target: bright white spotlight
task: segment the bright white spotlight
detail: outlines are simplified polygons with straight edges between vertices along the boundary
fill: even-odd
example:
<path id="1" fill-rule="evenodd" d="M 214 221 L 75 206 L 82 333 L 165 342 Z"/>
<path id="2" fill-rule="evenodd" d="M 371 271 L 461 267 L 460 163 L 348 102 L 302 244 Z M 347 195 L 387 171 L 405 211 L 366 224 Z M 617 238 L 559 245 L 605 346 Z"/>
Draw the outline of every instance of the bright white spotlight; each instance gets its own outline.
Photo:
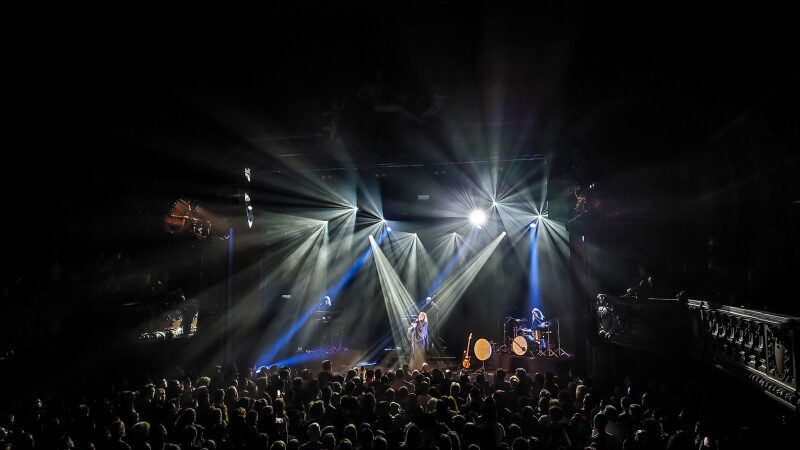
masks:
<path id="1" fill-rule="evenodd" d="M 533 223 L 530 223 L 529 227 L 531 228 L 535 228 L 537 226 L 535 222 L 531 222 Z"/>
<path id="2" fill-rule="evenodd" d="M 391 232 L 392 231 L 391 227 L 386 226 L 388 227 L 386 228 L 387 232 Z"/>
<path id="3" fill-rule="evenodd" d="M 359 211 L 359 208 L 355 206 L 353 206 L 352 209 L 353 212 L 355 212 Z"/>
<path id="4" fill-rule="evenodd" d="M 497 201 L 492 200 L 494 201 L 492 201 L 492 206 L 495 207 L 499 206 L 498 205 Z"/>
<path id="5" fill-rule="evenodd" d="M 487 216 L 485 212 L 478 209 L 474 209 L 469 215 L 469 220 L 474 226 L 481 227 L 486 224 L 487 220 Z"/>
<path id="6" fill-rule="evenodd" d="M 387 221 L 386 219 L 381 219 L 381 222 L 385 224 Z"/>
<path id="7" fill-rule="evenodd" d="M 507 234 L 506 231 L 504 231 L 500 234 L 503 236 L 505 236 Z"/>

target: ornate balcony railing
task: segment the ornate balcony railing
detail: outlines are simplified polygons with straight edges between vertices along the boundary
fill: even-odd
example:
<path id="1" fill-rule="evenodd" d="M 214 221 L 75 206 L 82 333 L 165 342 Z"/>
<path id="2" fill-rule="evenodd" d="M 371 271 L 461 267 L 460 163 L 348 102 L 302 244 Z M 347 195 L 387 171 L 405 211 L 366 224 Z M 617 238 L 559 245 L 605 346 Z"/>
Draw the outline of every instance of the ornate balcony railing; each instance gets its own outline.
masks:
<path id="1" fill-rule="evenodd" d="M 800 409 L 800 399 L 797 388 L 797 367 L 796 356 L 798 332 L 800 328 L 800 318 L 761 311 L 714 304 L 702 301 L 689 300 L 687 305 L 689 313 L 692 341 L 690 349 L 696 357 L 710 362 L 725 371 L 746 379 L 758 385 L 766 394 L 796 410 Z"/>
<path id="2" fill-rule="evenodd" d="M 761 311 L 715 304 L 699 300 L 657 299 L 637 299 L 633 297 L 618 297 L 601 294 L 596 299 L 595 310 L 599 335 L 614 344 L 654 351 L 689 351 L 694 357 L 755 385 L 772 398 L 796 411 L 800 411 L 800 398 L 797 387 L 797 351 L 800 332 L 800 318 Z"/>

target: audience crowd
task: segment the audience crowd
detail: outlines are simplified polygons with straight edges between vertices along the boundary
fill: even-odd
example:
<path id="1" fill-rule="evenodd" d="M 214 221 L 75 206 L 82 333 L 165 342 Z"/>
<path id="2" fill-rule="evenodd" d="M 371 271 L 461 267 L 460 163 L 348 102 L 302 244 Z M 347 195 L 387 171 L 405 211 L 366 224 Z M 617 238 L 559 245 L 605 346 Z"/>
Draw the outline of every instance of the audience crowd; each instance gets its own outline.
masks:
<path id="1" fill-rule="evenodd" d="M 134 388 L 127 381 L 101 395 L 54 407 L 38 398 L 17 414 L 5 411 L 0 422 L 0 449 L 144 449 L 319 450 L 483 450 L 590 449 L 604 450 L 751 449 L 764 442 L 751 427 L 725 419 L 730 416 L 705 403 L 701 386 L 686 402 L 687 389 L 670 390 L 668 386 L 650 383 L 632 390 L 630 378 L 616 385 L 585 380 L 573 375 L 529 374 L 526 370 L 462 373 L 423 367 L 418 371 L 404 367 L 386 371 L 357 367 L 339 375 L 332 371 L 330 361 L 324 361 L 320 372 L 275 366 L 239 371 L 234 367 L 219 366 L 207 377 L 181 371 Z"/>

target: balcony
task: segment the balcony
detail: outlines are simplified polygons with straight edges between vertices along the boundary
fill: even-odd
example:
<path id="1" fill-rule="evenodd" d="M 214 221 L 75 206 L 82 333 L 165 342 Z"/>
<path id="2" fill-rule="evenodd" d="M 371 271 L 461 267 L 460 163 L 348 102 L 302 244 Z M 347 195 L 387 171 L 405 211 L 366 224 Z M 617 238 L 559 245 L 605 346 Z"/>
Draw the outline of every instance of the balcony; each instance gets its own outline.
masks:
<path id="1" fill-rule="evenodd" d="M 697 359 L 710 364 L 753 385 L 775 400 L 795 411 L 800 411 L 800 399 L 797 388 L 797 365 L 796 352 L 800 318 L 761 311 L 715 304 L 699 300 L 691 300 L 621 297 L 599 294 L 594 307 L 599 337 L 609 343 L 648 351 L 663 352 L 687 352 Z"/>

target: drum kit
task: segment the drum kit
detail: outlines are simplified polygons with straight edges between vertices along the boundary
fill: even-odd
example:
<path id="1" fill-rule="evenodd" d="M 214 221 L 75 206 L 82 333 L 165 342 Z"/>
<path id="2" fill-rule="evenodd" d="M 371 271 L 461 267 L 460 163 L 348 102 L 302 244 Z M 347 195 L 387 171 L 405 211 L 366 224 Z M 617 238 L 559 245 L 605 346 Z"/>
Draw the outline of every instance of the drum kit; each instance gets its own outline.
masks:
<path id="1" fill-rule="evenodd" d="M 565 351 L 560 348 L 560 329 L 558 319 L 553 319 L 535 324 L 530 327 L 526 326 L 531 320 L 507 316 L 503 325 L 504 344 L 500 350 L 506 353 L 513 353 L 518 356 L 545 357 L 557 357 L 566 355 Z M 553 333 L 558 341 L 558 347 L 554 348 Z"/>

